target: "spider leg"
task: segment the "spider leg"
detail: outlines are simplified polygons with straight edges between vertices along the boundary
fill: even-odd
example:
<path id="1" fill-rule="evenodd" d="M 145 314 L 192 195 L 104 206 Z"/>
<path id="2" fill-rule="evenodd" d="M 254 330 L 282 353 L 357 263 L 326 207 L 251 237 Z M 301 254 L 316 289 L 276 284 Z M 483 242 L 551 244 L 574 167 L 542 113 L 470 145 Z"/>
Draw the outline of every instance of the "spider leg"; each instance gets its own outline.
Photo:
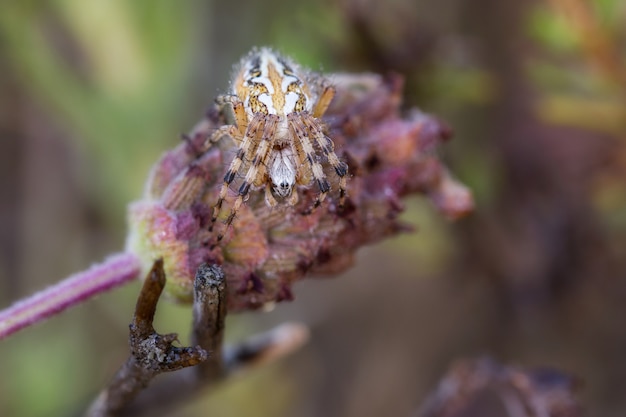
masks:
<path id="1" fill-rule="evenodd" d="M 236 125 L 241 134 L 241 138 L 245 134 L 248 124 L 244 104 L 238 96 L 234 95 L 221 95 L 216 98 L 216 102 L 222 114 L 226 117 L 227 121 L 230 125 Z M 229 108 L 231 109 L 234 116 L 234 120 L 228 120 L 229 115 L 225 114 L 225 109 Z"/>
<path id="2" fill-rule="evenodd" d="M 297 203 L 299 199 L 299 196 L 297 190 L 293 190 L 287 201 L 287 203 L 291 206 L 295 206 Z"/>
<path id="3" fill-rule="evenodd" d="M 258 133 L 264 122 L 263 116 L 255 116 L 250 123 L 240 143 L 235 157 L 231 163 L 224 177 L 223 183 L 216 203 L 214 207 L 209 230 L 212 230 L 214 224 L 218 217 L 225 199 L 227 195 L 230 184 L 232 183 L 244 162 L 246 155 L 251 154 L 255 149 L 255 144 Z"/>
<path id="4" fill-rule="evenodd" d="M 291 150 L 297 161 L 295 165 L 296 169 L 295 183 L 301 185 L 309 185 L 311 182 L 311 168 L 304 162 L 305 160 L 304 152 L 298 140 L 291 140 L 289 144 Z M 297 189 L 295 186 L 287 200 L 287 204 L 290 206 L 295 206 L 299 200 L 299 194 Z"/>
<path id="5" fill-rule="evenodd" d="M 313 117 L 318 118 L 324 114 L 328 108 L 335 94 L 335 88 L 331 86 L 325 86 L 313 110 Z"/>
<path id="6" fill-rule="evenodd" d="M 238 144 L 240 143 L 243 137 L 237 126 L 233 125 L 224 125 L 215 130 L 207 139 L 204 143 L 202 148 L 204 152 L 208 151 L 213 145 L 219 141 L 222 137 L 227 136 L 231 137 Z"/>
<path id="7" fill-rule="evenodd" d="M 219 96 L 216 101 L 223 115 L 226 108 L 231 108 L 235 116 L 234 124 L 230 124 L 222 126 L 215 131 L 207 140 L 205 147 L 207 151 L 212 145 L 220 140 L 224 136 L 229 136 L 239 145 L 245 136 L 248 124 L 243 103 L 237 96 Z"/>
<path id="8" fill-rule="evenodd" d="M 311 168 L 306 161 L 306 156 L 302 148 L 300 141 L 296 140 L 292 140 L 291 143 L 294 154 L 298 158 L 298 162 L 296 180 L 297 184 L 306 186 L 310 184 L 312 180 L 312 173 Z"/>
<path id="9" fill-rule="evenodd" d="M 309 115 L 305 113 L 302 118 L 304 124 L 315 140 L 320 149 L 323 151 L 330 165 L 334 168 L 335 172 L 339 179 L 339 206 L 342 207 L 344 206 L 346 192 L 348 168 L 347 164 L 339 159 L 334 151 L 334 142 L 327 136 L 324 133 L 317 122 Z"/>
<path id="10" fill-rule="evenodd" d="M 316 208 L 320 206 L 330 189 L 330 184 L 325 175 L 321 164 L 315 160 L 315 153 L 312 142 L 309 137 L 309 130 L 304 123 L 305 117 L 300 114 L 290 113 L 288 117 L 289 122 L 294 132 L 304 154 L 303 157 L 303 162 L 310 167 L 312 175 L 315 180 L 316 181 L 320 191 L 312 207 L 308 212 L 309 213 Z"/>
<path id="11" fill-rule="evenodd" d="M 277 203 L 277 202 L 272 193 L 271 180 L 267 180 L 265 188 L 265 200 L 267 205 L 271 208 L 275 207 Z"/>
<path id="12" fill-rule="evenodd" d="M 262 121 L 263 131 L 258 147 L 249 167 L 245 177 L 239 188 L 237 197 L 226 220 L 226 229 L 228 229 L 234 220 L 245 198 L 248 194 L 251 186 L 255 183 L 260 172 L 264 175 L 264 171 L 260 168 L 263 162 L 266 158 L 273 145 L 278 117 L 275 115 L 259 115 L 259 119 Z M 218 241 L 223 238 L 223 234 L 218 234 Z"/>

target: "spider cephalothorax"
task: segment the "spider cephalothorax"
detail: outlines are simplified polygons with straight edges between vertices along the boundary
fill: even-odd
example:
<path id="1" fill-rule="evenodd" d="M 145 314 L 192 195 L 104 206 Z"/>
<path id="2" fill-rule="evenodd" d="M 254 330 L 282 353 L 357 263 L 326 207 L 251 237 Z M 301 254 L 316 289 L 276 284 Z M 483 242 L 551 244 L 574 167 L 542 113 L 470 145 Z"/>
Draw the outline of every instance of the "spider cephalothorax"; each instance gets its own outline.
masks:
<path id="1" fill-rule="evenodd" d="M 231 184 L 241 175 L 242 181 L 225 224 L 230 225 L 251 189 L 265 188 L 265 201 L 271 208 L 277 204 L 277 198 L 293 206 L 298 200 L 297 185 L 308 186 L 314 182 L 320 190 L 312 208 L 321 204 L 331 187 L 322 167 L 322 162 L 327 162 L 334 170 L 339 179 L 339 206 L 344 203 L 348 166 L 335 155 L 333 141 L 326 135 L 319 119 L 326 111 L 334 95 L 334 89 L 323 76 L 303 69 L 289 59 L 280 55 L 268 48 L 255 49 L 243 58 L 234 76 L 231 94 L 218 97 L 218 103 L 223 109 L 231 107 L 234 114 L 234 124 L 221 127 L 210 139 L 215 142 L 225 135 L 232 137 L 238 149 L 225 175 L 212 218 L 212 225 L 218 216 Z"/>

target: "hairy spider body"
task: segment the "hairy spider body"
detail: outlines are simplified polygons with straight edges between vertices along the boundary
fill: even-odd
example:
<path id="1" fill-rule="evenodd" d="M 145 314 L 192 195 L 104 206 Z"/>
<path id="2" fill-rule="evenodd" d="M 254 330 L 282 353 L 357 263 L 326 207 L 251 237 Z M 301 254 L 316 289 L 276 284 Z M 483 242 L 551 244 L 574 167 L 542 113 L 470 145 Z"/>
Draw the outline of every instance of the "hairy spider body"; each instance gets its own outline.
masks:
<path id="1" fill-rule="evenodd" d="M 324 200 L 331 187 L 320 162 L 326 161 L 332 166 L 339 179 L 339 205 L 342 206 L 345 198 L 347 167 L 335 154 L 333 141 L 325 134 L 320 118 L 326 111 L 334 95 L 334 88 L 320 75 L 304 70 L 294 62 L 268 48 L 255 49 L 242 59 L 233 79 L 231 94 L 218 97 L 217 101 L 222 109 L 231 108 L 234 115 L 234 123 L 220 128 L 210 139 L 213 143 L 225 135 L 231 136 L 237 147 L 237 151 L 224 177 L 224 181 L 214 208 L 211 225 L 217 220 L 230 186 L 239 176 L 243 177 L 226 223 L 229 227 L 251 189 L 265 188 L 265 201 L 270 208 L 277 204 L 277 198 L 292 206 L 298 202 L 297 185 L 308 186 L 315 181 L 319 192 L 311 210 L 319 206 Z"/>

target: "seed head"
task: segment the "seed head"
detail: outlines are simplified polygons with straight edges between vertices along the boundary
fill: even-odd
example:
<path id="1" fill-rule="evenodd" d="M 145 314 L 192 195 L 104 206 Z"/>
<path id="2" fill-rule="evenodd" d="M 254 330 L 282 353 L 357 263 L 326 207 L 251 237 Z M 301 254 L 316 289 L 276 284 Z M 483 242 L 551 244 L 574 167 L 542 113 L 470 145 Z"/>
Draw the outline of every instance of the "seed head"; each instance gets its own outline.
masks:
<path id="1" fill-rule="evenodd" d="M 397 220 L 403 209 L 401 198 L 417 192 L 428 196 L 443 215 L 455 219 L 471 211 L 473 203 L 469 190 L 451 178 L 446 168 L 436 156 L 435 149 L 452 135 L 450 130 L 436 118 L 414 109 L 402 115 L 400 111 L 402 80 L 397 76 L 386 78 L 376 75 L 330 74 L 336 89 L 336 95 L 324 118 L 329 136 L 333 138 L 336 153 L 345 164 L 334 169 L 347 169 L 350 174 L 345 205 L 340 209 L 337 196 L 331 192 L 322 205 L 312 212 L 307 211 L 316 199 L 316 189 L 298 189 L 299 199 L 295 207 L 284 204 L 268 207 L 261 193 L 252 193 L 221 241 L 217 240 L 218 230 L 209 231 L 211 208 L 215 205 L 228 161 L 233 158 L 227 149 L 216 146 L 205 150 L 207 138 L 225 122 L 216 109 L 211 109 L 206 116 L 178 146 L 164 154 L 152 169 L 143 199 L 132 204 L 129 211 L 130 233 L 126 248 L 141 257 L 146 273 L 155 259 L 162 257 L 168 282 L 165 292 L 180 302 L 192 300 L 194 277 L 198 266 L 205 262 L 221 265 L 228 283 L 228 309 L 234 311 L 259 308 L 269 303 L 293 299 L 292 283 L 308 275 L 337 274 L 352 265 L 355 251 L 362 247 L 411 228 Z M 338 190 L 337 177 L 328 172 L 331 190 Z"/>

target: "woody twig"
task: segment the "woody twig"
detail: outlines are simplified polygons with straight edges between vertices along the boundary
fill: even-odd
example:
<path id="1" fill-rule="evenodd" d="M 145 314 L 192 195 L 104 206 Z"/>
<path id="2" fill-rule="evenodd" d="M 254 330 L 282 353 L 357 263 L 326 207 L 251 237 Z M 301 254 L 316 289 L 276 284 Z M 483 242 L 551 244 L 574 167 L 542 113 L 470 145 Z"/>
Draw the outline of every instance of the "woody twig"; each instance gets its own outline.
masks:
<path id="1" fill-rule="evenodd" d="M 222 350 L 226 309 L 226 282 L 219 266 L 203 264 L 198 268 L 194 282 L 193 330 L 192 340 L 196 347 L 176 347 L 171 344 L 178 339 L 176 334 L 161 335 L 155 331 L 152 324 L 158 301 L 165 284 L 165 275 L 162 261 L 158 260 L 154 264 L 139 296 L 133 321 L 130 326 L 130 356 L 104 391 L 100 394 L 87 413 L 88 417 L 102 417 L 147 415 L 153 416 L 166 412 L 207 386 L 223 380 L 233 373 L 286 355 L 300 347 L 308 338 L 308 331 L 305 326 L 297 324 L 284 324 L 266 333 L 252 337 L 238 345 Z M 148 386 L 158 374 L 179 370 L 156 384 Z"/>

